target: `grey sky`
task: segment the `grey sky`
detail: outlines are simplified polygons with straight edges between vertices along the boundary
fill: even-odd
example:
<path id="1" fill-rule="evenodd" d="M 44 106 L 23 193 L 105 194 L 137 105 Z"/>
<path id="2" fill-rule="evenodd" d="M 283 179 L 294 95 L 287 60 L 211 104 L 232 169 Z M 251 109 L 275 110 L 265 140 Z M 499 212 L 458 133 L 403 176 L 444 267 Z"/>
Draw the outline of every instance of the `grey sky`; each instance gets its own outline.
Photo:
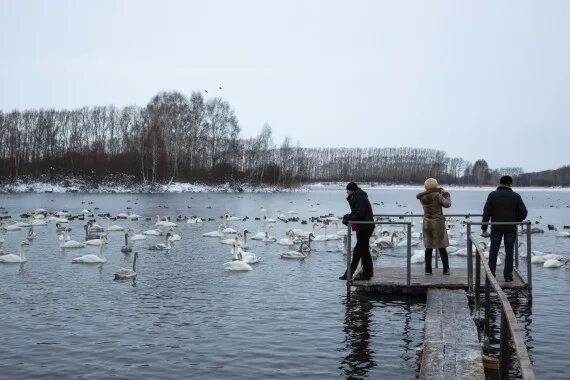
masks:
<path id="1" fill-rule="evenodd" d="M 244 138 L 258 134 L 265 121 L 271 125 L 278 146 L 286 135 L 306 147 L 407 146 L 437 148 L 472 161 L 485 157 L 491 167 L 520 166 L 529 171 L 556 168 L 570 163 L 570 49 L 570 1 L 203 1 L 0 1 L 0 110 L 32 108 L 72 108 L 87 105 L 145 105 L 159 90 L 177 90 L 188 95 L 194 90 L 209 90 L 208 96 L 218 95 L 228 100 L 238 115 Z"/>

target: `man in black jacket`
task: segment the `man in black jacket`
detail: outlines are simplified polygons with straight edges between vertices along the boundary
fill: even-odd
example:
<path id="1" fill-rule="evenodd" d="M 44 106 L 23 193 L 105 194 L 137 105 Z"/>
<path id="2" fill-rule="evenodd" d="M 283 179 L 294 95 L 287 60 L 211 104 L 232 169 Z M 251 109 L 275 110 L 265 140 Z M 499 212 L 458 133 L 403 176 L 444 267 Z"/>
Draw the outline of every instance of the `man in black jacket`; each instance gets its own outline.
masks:
<path id="1" fill-rule="evenodd" d="M 369 244 L 370 238 L 374 230 L 374 224 L 355 224 L 357 242 L 353 251 L 353 256 L 351 264 L 351 273 L 354 273 L 361 258 L 363 270 L 361 275 L 354 280 L 369 280 L 373 275 L 373 264 L 369 248 Z M 347 184 L 346 189 L 348 194 L 347 199 L 351 209 L 351 213 L 344 215 L 343 220 L 343 224 L 347 225 L 349 221 L 373 221 L 373 214 L 371 205 L 366 192 L 359 188 L 356 183 L 351 182 Z M 346 280 L 347 276 L 346 273 L 338 279 Z"/>
<path id="2" fill-rule="evenodd" d="M 523 201 L 520 195 L 512 190 L 511 187 L 513 181 L 510 176 L 504 176 L 500 178 L 500 186 L 494 191 L 489 194 L 484 208 L 482 222 L 522 222 L 527 216 L 527 210 Z M 513 281 L 512 273 L 513 271 L 513 258 L 514 246 L 516 239 L 517 229 L 517 225 L 496 225 L 491 227 L 491 244 L 489 254 L 489 266 L 494 276 L 495 274 L 497 258 L 502 239 L 504 236 L 505 253 L 504 276 L 505 281 L 509 282 Z M 488 236 L 487 231 L 487 225 L 482 225 L 483 236 Z"/>

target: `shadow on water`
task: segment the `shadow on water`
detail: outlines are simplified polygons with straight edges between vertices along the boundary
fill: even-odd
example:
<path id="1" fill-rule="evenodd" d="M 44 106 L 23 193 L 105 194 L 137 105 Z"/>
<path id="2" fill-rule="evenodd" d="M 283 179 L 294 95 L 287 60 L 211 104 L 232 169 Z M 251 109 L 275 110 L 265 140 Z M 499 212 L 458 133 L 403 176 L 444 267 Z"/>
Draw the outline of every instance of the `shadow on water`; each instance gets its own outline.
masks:
<path id="1" fill-rule="evenodd" d="M 421 342 L 421 332 L 425 315 L 425 296 L 393 296 L 387 295 L 377 296 L 355 293 L 348 299 L 344 297 L 345 313 L 343 331 L 345 335 L 344 356 L 339 367 L 342 374 L 348 379 L 359 379 L 368 377 L 381 371 L 379 367 L 386 366 L 385 361 L 380 359 L 391 351 L 386 349 L 387 335 L 394 335 L 399 338 L 397 355 L 401 362 L 399 367 L 409 369 L 408 374 L 416 374 L 411 376 L 417 378 L 419 374 L 419 368 L 420 362 L 415 353 L 415 349 Z M 397 323 L 385 323 L 387 314 L 391 316 Z M 390 368 L 386 368 L 385 372 L 391 372 Z"/>

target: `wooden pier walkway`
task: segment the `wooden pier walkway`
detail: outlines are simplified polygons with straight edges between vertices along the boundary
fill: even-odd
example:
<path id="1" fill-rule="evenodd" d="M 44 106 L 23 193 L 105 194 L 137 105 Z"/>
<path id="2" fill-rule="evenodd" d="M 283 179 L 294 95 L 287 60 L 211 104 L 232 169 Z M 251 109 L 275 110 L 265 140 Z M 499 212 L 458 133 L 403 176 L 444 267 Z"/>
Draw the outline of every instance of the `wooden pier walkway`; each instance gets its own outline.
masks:
<path id="1" fill-rule="evenodd" d="M 376 293 L 427 293 L 429 288 L 459 289 L 468 290 L 467 268 L 450 268 L 451 275 L 442 275 L 442 268 L 434 268 L 431 276 L 425 275 L 423 266 L 411 267 L 411 281 L 409 287 L 406 282 L 406 267 L 378 267 L 374 268 L 374 275 L 369 281 L 353 281 L 351 285 L 362 291 Z M 497 280 L 503 289 L 525 289 L 527 285 L 523 278 L 515 270 L 513 274 L 514 282 L 505 282 L 502 275 L 503 267 L 497 267 Z M 482 290 L 484 290 L 485 279 L 483 271 L 481 277 Z"/>
<path id="2" fill-rule="evenodd" d="M 429 289 L 427 297 L 422 362 L 420 372 L 420 379 L 436 380 L 457 379 L 485 379 L 481 348 L 479 344 L 477 329 L 472 319 L 465 290 L 437 289 Z"/>

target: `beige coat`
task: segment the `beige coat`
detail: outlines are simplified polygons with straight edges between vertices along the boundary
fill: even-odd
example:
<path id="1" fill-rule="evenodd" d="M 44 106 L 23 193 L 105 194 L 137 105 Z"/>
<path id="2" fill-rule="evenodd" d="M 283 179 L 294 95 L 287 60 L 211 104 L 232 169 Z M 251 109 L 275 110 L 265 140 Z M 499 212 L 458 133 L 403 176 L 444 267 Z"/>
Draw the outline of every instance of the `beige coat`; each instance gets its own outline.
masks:
<path id="1" fill-rule="evenodd" d="M 442 207 L 447 208 L 451 206 L 451 200 L 449 192 L 442 192 L 438 189 L 421 192 L 417 196 L 423 207 L 424 212 L 423 225 L 423 239 L 425 248 L 444 248 L 449 246 L 449 241 L 445 226 L 445 218 L 443 214 Z"/>

